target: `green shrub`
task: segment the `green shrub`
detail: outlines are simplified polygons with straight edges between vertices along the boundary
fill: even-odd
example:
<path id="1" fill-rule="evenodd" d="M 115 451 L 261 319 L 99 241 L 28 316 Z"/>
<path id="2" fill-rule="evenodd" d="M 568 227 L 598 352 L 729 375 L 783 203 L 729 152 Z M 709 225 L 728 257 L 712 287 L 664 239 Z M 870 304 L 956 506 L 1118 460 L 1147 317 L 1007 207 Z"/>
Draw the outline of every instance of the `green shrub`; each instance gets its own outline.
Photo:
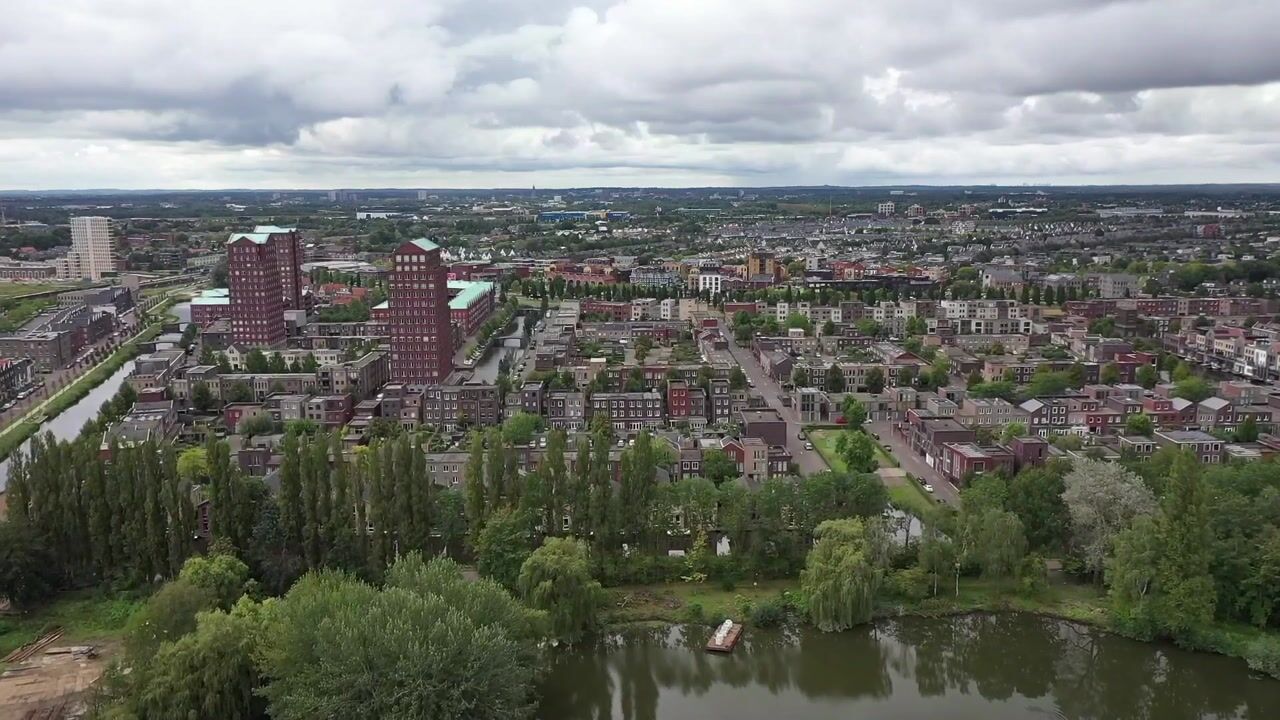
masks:
<path id="1" fill-rule="evenodd" d="M 683 609 L 682 613 L 684 621 L 690 624 L 706 624 L 707 620 L 703 606 L 697 602 L 689 602 Z"/>
<path id="2" fill-rule="evenodd" d="M 751 624 L 755 626 L 764 628 L 777 626 L 787 621 L 792 609 L 790 600 L 784 593 L 774 598 L 762 601 L 754 606 L 749 616 Z"/>
<path id="3" fill-rule="evenodd" d="M 929 574 L 923 569 L 918 566 L 914 566 L 892 572 L 888 577 L 887 589 L 890 594 L 901 599 L 912 601 L 922 600 L 929 596 L 931 591 L 931 582 Z"/>

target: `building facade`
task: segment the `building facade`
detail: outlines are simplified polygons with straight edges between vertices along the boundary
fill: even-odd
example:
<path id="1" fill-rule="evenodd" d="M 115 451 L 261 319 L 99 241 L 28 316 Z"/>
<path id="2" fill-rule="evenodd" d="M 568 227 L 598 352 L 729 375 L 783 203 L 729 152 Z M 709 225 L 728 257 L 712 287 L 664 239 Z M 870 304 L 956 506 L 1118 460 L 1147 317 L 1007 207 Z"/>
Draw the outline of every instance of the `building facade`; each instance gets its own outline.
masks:
<path id="1" fill-rule="evenodd" d="M 447 270 L 442 263 L 439 246 L 424 238 L 403 243 L 395 252 L 388 301 L 388 330 L 392 352 L 391 364 L 393 381 L 420 388 L 440 383 L 451 373 L 453 348 Z"/>
<path id="2" fill-rule="evenodd" d="M 110 218 L 99 216 L 81 216 L 71 218 L 72 249 L 66 257 L 66 277 L 85 278 L 95 281 L 115 271 Z"/>
<path id="3" fill-rule="evenodd" d="M 275 252 L 266 235 L 258 233 L 232 234 L 228 244 L 228 277 L 230 301 L 230 314 L 234 341 L 248 346 L 274 348 L 283 346 L 286 340 L 287 332 L 284 314 L 285 308 L 280 269 Z"/>

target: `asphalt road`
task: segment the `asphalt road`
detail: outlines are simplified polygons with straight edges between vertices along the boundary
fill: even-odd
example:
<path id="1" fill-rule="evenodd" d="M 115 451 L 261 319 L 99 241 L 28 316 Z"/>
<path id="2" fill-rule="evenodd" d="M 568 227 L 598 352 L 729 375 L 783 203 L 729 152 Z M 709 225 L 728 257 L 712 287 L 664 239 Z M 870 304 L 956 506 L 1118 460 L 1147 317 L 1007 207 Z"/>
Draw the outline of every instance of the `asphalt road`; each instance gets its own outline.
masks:
<path id="1" fill-rule="evenodd" d="M 877 421 L 866 424 L 867 429 L 880 437 L 878 442 L 882 447 L 887 444 L 890 448 L 887 452 L 897 460 L 904 471 L 918 478 L 922 478 L 934 488 L 934 496 L 942 499 L 953 506 L 959 507 L 959 492 L 954 486 L 926 463 L 923 457 L 912 452 L 907 442 L 895 433 L 890 422 L 885 421 Z"/>
<path id="2" fill-rule="evenodd" d="M 728 344 L 730 354 L 741 367 L 753 386 L 754 391 L 763 395 L 768 406 L 778 411 L 787 424 L 787 446 L 802 476 L 830 470 L 828 466 L 816 450 L 809 450 L 805 448 L 806 441 L 797 437 L 803 426 L 799 422 L 795 408 L 784 407 L 778 396 L 783 392 L 780 385 L 767 376 L 748 348 L 737 347 L 732 335 L 722 321 L 719 329 L 729 340 Z"/>

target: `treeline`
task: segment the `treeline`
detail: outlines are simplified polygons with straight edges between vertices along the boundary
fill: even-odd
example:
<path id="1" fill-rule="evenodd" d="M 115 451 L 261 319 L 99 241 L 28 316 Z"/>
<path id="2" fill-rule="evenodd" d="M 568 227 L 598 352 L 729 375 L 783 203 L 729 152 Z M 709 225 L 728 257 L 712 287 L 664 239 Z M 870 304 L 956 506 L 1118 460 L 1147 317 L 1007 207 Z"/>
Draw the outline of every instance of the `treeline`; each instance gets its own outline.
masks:
<path id="1" fill-rule="evenodd" d="M 593 573 L 608 584 L 669 579 L 680 572 L 679 563 L 667 562 L 667 550 L 709 544 L 719 532 L 728 538 L 733 555 L 717 561 L 717 572 L 730 576 L 782 577 L 798 572 L 814 528 L 827 518 L 879 515 L 887 505 L 885 489 L 874 476 L 821 473 L 806 478 L 770 478 L 751 491 L 710 457 L 706 478 L 667 479 L 674 465 L 670 451 L 645 432 L 615 456 L 616 439 L 606 422 L 599 422 L 570 450 L 565 432 L 551 431 L 543 460 L 526 470 L 526 427 L 512 427 L 472 433 L 462 490 L 436 485 L 426 465 L 431 436 L 401 432 L 357 449 L 350 461 L 343 457 L 340 437 L 297 426 L 284 436 L 278 490 L 271 493 L 261 478 L 243 472 L 220 440 L 177 453 L 172 445 L 145 443 L 133 448 L 113 448 L 109 464 L 98 461 L 96 432 L 73 442 L 38 441 L 30 457 L 16 457 L 9 490 L 10 518 L 50 546 L 58 579 L 44 590 L 106 582 L 136 586 L 172 576 L 195 548 L 196 510 L 207 499 L 208 535 L 244 558 L 267 591 L 281 593 L 306 570 L 338 568 L 376 582 L 394 559 L 410 552 L 472 556 L 483 565 L 503 555 L 516 569 L 544 537 L 586 540 L 593 552 Z M 511 537 L 501 543 L 485 542 L 485 531 L 496 517 Z"/>
<path id="2" fill-rule="evenodd" d="M 28 566 L 35 571 L 17 587 L 16 605 L 36 600 L 58 588 L 117 582 L 135 586 L 175 574 L 193 549 L 190 540 L 197 526 L 190 484 L 179 476 L 175 448 L 148 442 L 127 448 L 112 447 L 113 462 L 100 462 L 96 441 L 58 442 L 50 436 L 33 438 L 29 455 L 18 454 L 13 457 L 6 491 L 8 523 L 23 530 L 31 551 L 44 555 Z"/>

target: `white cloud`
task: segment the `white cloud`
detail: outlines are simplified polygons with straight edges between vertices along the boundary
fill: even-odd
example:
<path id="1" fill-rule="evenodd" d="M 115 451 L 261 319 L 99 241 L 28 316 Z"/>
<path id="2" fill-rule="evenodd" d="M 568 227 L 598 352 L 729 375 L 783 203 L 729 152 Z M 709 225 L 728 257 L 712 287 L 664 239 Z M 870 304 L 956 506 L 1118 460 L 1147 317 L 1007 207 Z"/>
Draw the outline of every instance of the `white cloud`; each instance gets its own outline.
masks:
<path id="1" fill-rule="evenodd" d="M 942 0 L 697 0 L 486 0 L 386 0 L 364 4 L 323 0 L 232 0 L 186 3 L 157 0 L 9 0 L 0 32 L 0 187 L 305 187 L 407 185 L 741 184 L 993 181 L 1090 182 L 1275 181 L 1280 164 L 1280 59 L 1269 36 L 1280 23 L 1280 2 L 1254 0 L 1212 4 L 1194 0 L 989 0 L 961 4 Z"/>

